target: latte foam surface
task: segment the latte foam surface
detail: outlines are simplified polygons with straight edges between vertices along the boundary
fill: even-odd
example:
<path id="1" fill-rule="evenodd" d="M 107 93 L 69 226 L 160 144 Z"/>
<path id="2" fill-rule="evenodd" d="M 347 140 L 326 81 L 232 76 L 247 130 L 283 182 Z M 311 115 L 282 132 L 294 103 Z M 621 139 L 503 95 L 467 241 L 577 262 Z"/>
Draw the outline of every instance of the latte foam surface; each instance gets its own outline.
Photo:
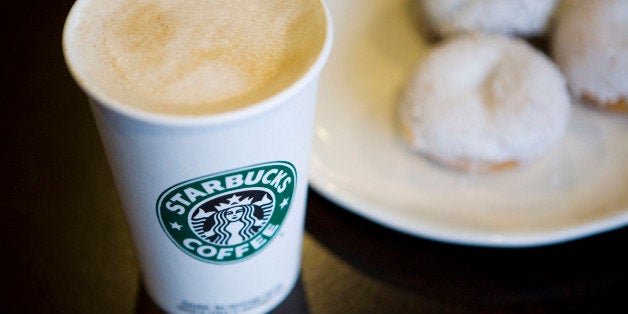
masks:
<path id="1" fill-rule="evenodd" d="M 84 1 L 77 9 L 76 16 L 66 35 L 66 54 L 74 65 L 76 73 L 87 87 L 100 90 L 117 101 L 140 109 L 159 113 L 188 115 L 219 113 L 244 107 L 273 95 L 298 79 L 314 61 L 323 44 L 325 35 L 325 18 L 321 2 L 311 0 L 230 0 L 224 1 L 174 0 L 119 0 L 115 1 Z"/>

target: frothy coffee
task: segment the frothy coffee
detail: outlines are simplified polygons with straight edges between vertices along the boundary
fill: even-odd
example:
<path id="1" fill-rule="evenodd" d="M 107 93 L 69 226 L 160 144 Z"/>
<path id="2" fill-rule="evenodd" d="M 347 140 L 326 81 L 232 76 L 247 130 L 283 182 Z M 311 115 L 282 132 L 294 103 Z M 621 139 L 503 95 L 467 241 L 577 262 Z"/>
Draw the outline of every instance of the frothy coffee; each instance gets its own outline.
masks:
<path id="1" fill-rule="evenodd" d="M 323 46 L 326 33 L 324 8 L 319 0 L 135 0 L 97 1 L 77 2 L 68 20 L 64 41 L 65 53 L 76 78 L 89 90 L 96 90 L 121 103 L 151 112 L 180 115 L 211 114 L 233 110 L 247 106 L 269 97 L 293 83 L 312 65 Z"/>

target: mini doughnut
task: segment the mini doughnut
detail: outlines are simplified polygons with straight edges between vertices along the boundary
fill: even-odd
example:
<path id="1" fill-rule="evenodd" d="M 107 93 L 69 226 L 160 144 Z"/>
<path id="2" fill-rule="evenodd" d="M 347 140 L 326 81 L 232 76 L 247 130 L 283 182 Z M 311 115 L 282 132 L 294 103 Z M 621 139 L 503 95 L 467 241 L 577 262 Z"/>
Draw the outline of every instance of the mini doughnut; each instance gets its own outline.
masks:
<path id="1" fill-rule="evenodd" d="M 552 55 L 566 77 L 569 87 L 575 98 L 581 99 L 588 103 L 607 110 L 628 113 L 628 0 L 597 0 L 577 1 L 573 0 L 565 3 L 557 13 L 557 19 L 555 28 L 552 38 Z"/>
<path id="2" fill-rule="evenodd" d="M 571 106 L 565 80 L 558 68 L 543 54 L 532 47 L 525 41 L 500 35 L 471 33 L 457 37 L 453 37 L 433 48 L 419 65 L 401 97 L 399 112 L 401 131 L 411 149 L 437 162 L 459 170 L 474 172 L 487 172 L 515 167 L 539 157 L 549 150 L 562 137 L 567 124 Z"/>
<path id="3" fill-rule="evenodd" d="M 480 31 L 528 37 L 532 37 L 542 35 L 546 29 L 549 20 L 557 3 L 557 0 L 421 0 L 422 6 L 433 30 L 439 35 L 444 37 L 456 33 L 471 31 Z"/>

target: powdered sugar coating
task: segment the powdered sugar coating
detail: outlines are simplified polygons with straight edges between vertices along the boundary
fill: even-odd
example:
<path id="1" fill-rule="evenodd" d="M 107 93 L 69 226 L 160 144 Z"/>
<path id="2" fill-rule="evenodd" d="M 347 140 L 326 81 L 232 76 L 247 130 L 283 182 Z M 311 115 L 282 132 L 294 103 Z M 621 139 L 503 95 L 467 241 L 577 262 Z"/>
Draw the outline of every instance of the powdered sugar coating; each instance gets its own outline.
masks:
<path id="1" fill-rule="evenodd" d="M 484 163 L 502 163 L 516 161 L 524 162 L 539 157 L 554 145 L 564 133 L 570 112 L 570 101 L 564 78 L 555 65 L 544 55 L 533 48 L 524 41 L 499 35 L 467 34 L 449 40 L 434 48 L 418 67 L 414 76 L 410 81 L 400 102 L 400 122 L 409 144 L 412 149 L 446 163 L 460 161 L 476 161 Z"/>
<path id="2" fill-rule="evenodd" d="M 542 34 L 546 29 L 548 22 L 557 3 L 557 0 L 421 0 L 432 26 L 439 35 L 444 36 L 466 31 L 484 31 L 494 33 L 528 36 L 534 36 Z"/>
<path id="3" fill-rule="evenodd" d="M 566 2 L 558 13 L 556 26 L 552 41 L 552 55 L 564 73 L 568 81 L 569 87 L 576 97 L 588 96 L 601 105 L 618 102 L 622 98 L 628 100 L 628 0 L 589 0 L 585 1 L 573 0 Z"/>

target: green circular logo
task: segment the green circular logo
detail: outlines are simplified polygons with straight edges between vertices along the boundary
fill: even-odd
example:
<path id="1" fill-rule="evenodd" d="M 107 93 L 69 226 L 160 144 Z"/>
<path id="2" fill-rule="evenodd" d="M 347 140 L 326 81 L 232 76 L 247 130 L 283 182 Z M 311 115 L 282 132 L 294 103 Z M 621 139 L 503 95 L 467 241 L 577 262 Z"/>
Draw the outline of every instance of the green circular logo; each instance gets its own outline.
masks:
<path id="1" fill-rule="evenodd" d="M 157 214 L 162 228 L 175 245 L 188 255 L 200 261 L 211 263 L 233 263 L 247 258 L 262 250 L 277 233 L 290 207 L 296 183 L 296 171 L 293 165 L 287 162 L 270 162 L 205 176 L 180 183 L 169 188 L 160 195 L 157 202 Z"/>

